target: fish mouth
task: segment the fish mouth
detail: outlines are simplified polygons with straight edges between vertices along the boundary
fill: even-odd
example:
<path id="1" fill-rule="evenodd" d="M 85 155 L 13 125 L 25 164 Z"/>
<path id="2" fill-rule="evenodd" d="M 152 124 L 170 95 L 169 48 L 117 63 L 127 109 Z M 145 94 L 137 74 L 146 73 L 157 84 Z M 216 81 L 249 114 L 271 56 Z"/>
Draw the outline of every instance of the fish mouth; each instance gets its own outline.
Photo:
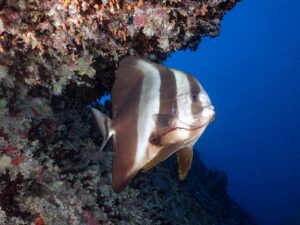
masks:
<path id="1" fill-rule="evenodd" d="M 210 119 L 208 123 L 210 123 L 214 121 L 216 116 L 215 110 L 214 112 L 213 110 L 213 114 Z"/>

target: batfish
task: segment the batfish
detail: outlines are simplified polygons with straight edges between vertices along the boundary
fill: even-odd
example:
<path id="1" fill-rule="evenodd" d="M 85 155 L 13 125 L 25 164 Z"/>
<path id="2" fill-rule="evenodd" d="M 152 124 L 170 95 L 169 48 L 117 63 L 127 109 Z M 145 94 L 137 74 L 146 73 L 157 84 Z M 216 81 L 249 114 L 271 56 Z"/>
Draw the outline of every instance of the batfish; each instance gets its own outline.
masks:
<path id="1" fill-rule="evenodd" d="M 186 176 L 191 166 L 193 151 L 193 146 L 210 122 L 214 119 L 215 113 L 213 106 L 208 95 L 196 78 L 183 72 L 160 65 L 144 59 L 132 56 L 128 56 L 121 61 L 119 67 L 116 72 L 116 79 L 113 85 L 112 92 L 112 119 L 108 117 L 98 110 L 92 107 L 92 111 L 103 136 L 102 149 L 110 138 L 113 137 L 113 154 L 112 185 L 114 192 L 120 192 L 132 179 L 139 171 L 146 172 L 176 152 L 179 166 L 179 179 L 183 180 Z"/>

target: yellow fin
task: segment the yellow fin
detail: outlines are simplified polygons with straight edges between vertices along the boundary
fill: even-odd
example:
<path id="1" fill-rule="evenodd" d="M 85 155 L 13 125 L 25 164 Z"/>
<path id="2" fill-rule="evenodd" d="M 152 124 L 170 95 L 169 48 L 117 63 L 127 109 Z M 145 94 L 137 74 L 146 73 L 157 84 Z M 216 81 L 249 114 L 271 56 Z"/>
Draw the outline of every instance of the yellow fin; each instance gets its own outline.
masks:
<path id="1" fill-rule="evenodd" d="M 184 180 L 186 176 L 187 175 L 192 163 L 193 153 L 193 149 L 188 147 L 180 149 L 177 153 L 178 165 L 179 180 Z"/>
<path id="2" fill-rule="evenodd" d="M 164 147 L 157 153 L 157 155 L 148 162 L 142 167 L 142 172 L 145 172 L 149 170 L 161 162 L 166 159 L 180 148 L 181 145 L 179 144 L 171 144 L 171 145 Z"/>

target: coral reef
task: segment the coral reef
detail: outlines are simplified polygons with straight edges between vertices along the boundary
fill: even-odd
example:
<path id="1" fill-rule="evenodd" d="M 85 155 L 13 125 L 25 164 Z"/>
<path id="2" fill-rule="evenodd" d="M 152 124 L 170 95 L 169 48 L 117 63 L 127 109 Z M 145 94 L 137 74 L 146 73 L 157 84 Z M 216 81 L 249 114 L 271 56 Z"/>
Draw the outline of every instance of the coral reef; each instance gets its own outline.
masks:
<path id="1" fill-rule="evenodd" d="M 226 12 L 236 4 L 235 0 L 214 0 L 192 1 L 168 0 L 158 1 L 84 0 L 50 0 L 46 1 L 28 0 L 0 0 L 0 224 L 7 225 L 31 224 L 35 225 L 66 224 L 204 224 L 255 224 L 252 219 L 229 198 L 226 192 L 226 178 L 224 174 L 217 171 L 207 169 L 196 156 L 191 173 L 185 182 L 180 183 L 177 178 L 177 166 L 172 158 L 146 174 L 140 174 L 126 190 L 118 194 L 113 193 L 111 187 L 111 162 L 112 154 L 110 146 L 99 152 L 101 138 L 95 123 L 86 105 L 110 91 L 114 78 L 114 73 L 120 59 L 129 54 L 133 54 L 149 58 L 156 61 L 162 61 L 173 51 L 187 48 L 196 49 L 202 36 L 215 36 L 219 33 L 220 21 Z M 110 105 L 108 101 L 105 106 L 100 106 L 102 111 L 109 114 Z"/>
<path id="2" fill-rule="evenodd" d="M 79 109 L 73 106 L 67 106 L 68 108 L 54 114 L 49 111 L 48 118 L 44 116 L 31 122 L 31 127 L 22 145 L 12 141 L 6 144 L 1 153 L 0 205 L 2 212 L 0 220 L 4 224 L 38 224 L 41 219 L 44 224 L 199 224 L 203 225 L 220 224 L 228 225 L 247 224 L 255 224 L 250 217 L 245 214 L 226 194 L 226 177 L 223 173 L 213 170 L 209 170 L 204 166 L 196 155 L 191 172 L 186 181 L 180 183 L 177 178 L 177 163 L 175 158 L 171 158 L 147 174 L 141 174 L 122 192 L 117 194 L 112 191 L 111 184 L 111 164 L 112 154 L 110 146 L 106 148 L 101 152 L 97 151 L 100 141 L 96 126 L 88 109 Z M 61 102 L 52 105 L 53 109 L 61 108 Z M 25 112 L 33 106 L 26 104 Z M 21 118 L 25 116 L 21 111 Z"/>
<path id="3" fill-rule="evenodd" d="M 43 87 L 49 90 L 51 94 L 59 95 L 67 84 L 72 84 L 77 86 L 94 87 L 100 79 L 108 91 L 112 83 L 111 72 L 122 57 L 129 54 L 139 55 L 159 61 L 165 59 L 170 52 L 180 49 L 190 48 L 196 49 L 202 36 L 217 36 L 220 28 L 220 21 L 225 13 L 235 5 L 236 0 L 221 0 L 186 1 L 174 0 L 152 1 L 109 0 L 104 1 L 82 0 L 51 0 L 47 1 L 27 0 L 0 0 L 0 79 L 5 79 L 9 70 L 9 78 L 13 86 L 12 80 L 21 82 L 31 87 Z"/>

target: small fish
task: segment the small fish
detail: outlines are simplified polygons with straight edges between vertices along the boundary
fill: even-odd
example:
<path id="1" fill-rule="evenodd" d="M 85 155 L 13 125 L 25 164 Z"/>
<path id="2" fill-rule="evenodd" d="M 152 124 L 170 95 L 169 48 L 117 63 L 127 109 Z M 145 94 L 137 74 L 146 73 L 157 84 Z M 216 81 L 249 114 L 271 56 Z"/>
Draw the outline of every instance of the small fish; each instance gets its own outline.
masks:
<path id="1" fill-rule="evenodd" d="M 176 152 L 179 165 L 179 177 L 182 181 L 186 176 L 191 166 L 193 151 L 193 146 L 208 125 L 214 118 L 215 114 L 214 109 L 207 94 L 199 82 L 192 76 L 177 70 L 160 65 L 147 60 L 132 56 L 128 56 L 120 62 L 119 68 L 116 72 L 116 79 L 113 86 L 112 93 L 112 120 L 97 109 L 92 108 L 92 111 L 102 134 L 104 138 L 101 149 L 105 146 L 110 137 L 113 137 L 113 158 L 112 187 L 115 192 L 120 192 L 139 171 L 146 172 Z"/>

